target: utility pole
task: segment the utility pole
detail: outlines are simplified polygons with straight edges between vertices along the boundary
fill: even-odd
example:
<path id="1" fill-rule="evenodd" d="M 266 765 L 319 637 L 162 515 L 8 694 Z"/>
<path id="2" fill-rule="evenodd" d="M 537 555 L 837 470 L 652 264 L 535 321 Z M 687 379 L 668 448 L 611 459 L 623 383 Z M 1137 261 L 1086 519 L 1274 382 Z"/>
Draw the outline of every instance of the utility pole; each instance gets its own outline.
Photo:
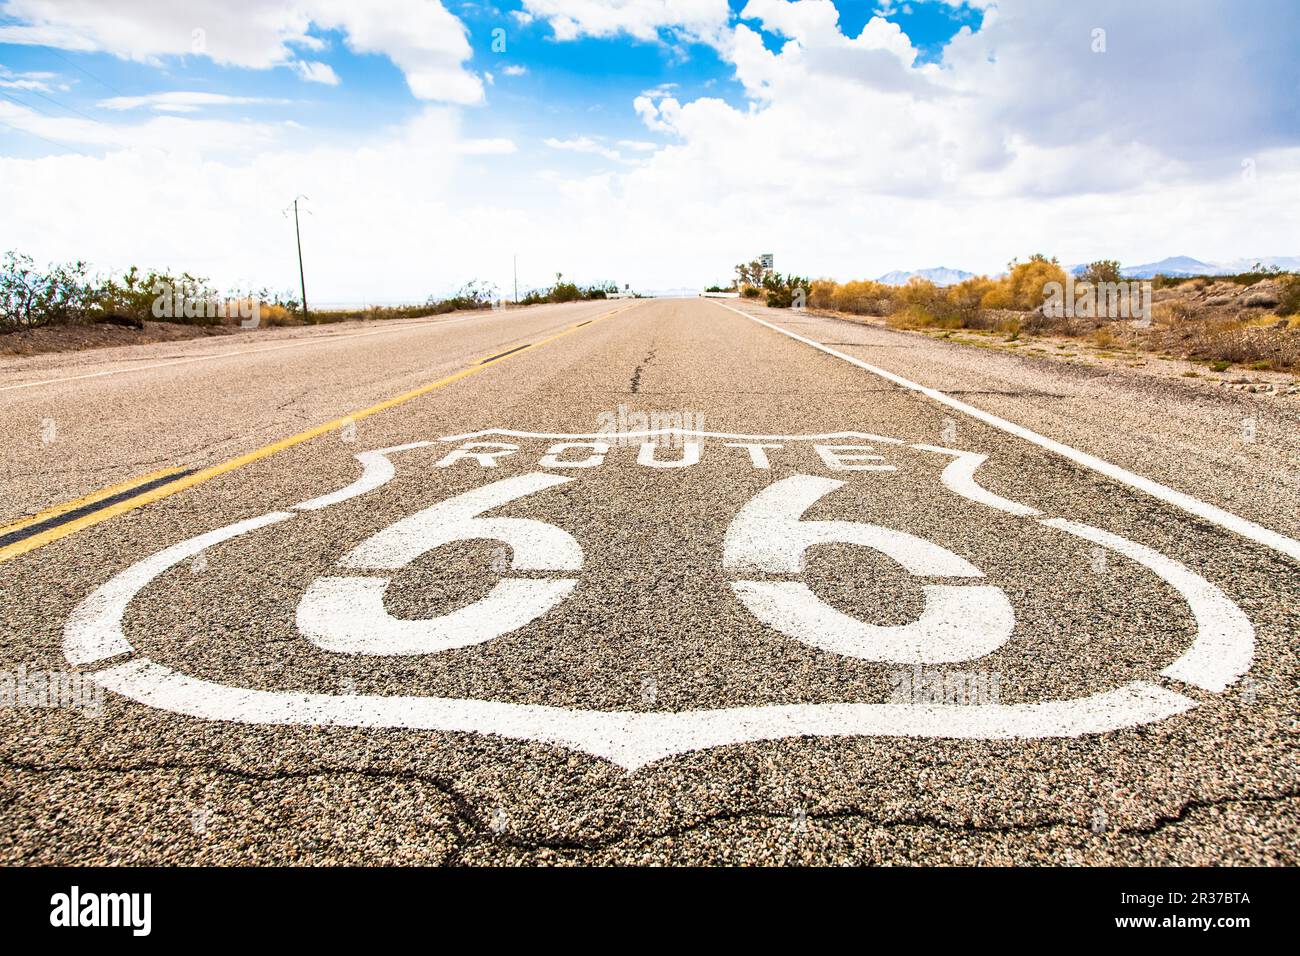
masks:
<path id="1" fill-rule="evenodd" d="M 518 290 L 517 267 L 517 254 L 513 255 L 514 279 L 514 304 L 518 305 Z"/>
<path id="2" fill-rule="evenodd" d="M 295 197 L 292 205 L 294 217 L 300 276 L 300 284 L 304 319 L 309 320 L 308 306 L 305 289 L 305 279 L 302 255 L 298 205 L 299 200 L 309 198 L 302 195 Z"/>

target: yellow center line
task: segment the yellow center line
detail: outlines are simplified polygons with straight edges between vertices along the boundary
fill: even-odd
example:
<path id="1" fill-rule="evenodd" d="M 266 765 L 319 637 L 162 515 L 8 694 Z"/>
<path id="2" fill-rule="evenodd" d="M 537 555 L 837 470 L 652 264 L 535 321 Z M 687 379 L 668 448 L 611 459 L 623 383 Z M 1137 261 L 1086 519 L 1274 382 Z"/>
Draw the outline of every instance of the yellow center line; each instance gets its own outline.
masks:
<path id="1" fill-rule="evenodd" d="M 443 378 L 225 461 L 191 473 L 175 481 L 166 483 L 134 497 L 0 548 L 0 564 L 69 535 L 201 484 L 209 480 L 361 420 L 388 410 L 492 367 L 499 363 L 537 349 L 590 325 L 634 308 L 637 303 L 573 326 L 497 358 L 464 368 Z M 165 475 L 165 470 L 96 492 L 75 501 L 55 506 L 30 519 L 25 519 L 3 530 L 7 532 L 65 513 Z"/>
<path id="2" fill-rule="evenodd" d="M 166 468 L 146 475 L 130 479 L 119 484 L 100 489 L 83 497 L 50 507 L 36 514 L 26 517 L 6 526 L 0 527 L 0 537 L 76 510 L 125 492 L 133 488 L 181 471 L 181 468 Z"/>

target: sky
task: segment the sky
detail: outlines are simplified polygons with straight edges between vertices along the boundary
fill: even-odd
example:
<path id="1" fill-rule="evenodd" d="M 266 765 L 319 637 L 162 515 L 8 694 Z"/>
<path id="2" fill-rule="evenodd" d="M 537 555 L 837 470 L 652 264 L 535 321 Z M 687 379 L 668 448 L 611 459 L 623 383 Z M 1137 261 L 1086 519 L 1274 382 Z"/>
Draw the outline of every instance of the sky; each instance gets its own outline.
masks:
<path id="1" fill-rule="evenodd" d="M 1053 3 L 1042 0 L 501 0 L 0 0 L 0 250 L 17 249 L 41 261 L 85 260 L 102 273 L 137 265 L 204 274 L 222 289 L 294 290 L 298 273 L 290 204 L 298 195 L 309 302 L 332 303 L 422 301 L 483 279 L 512 295 L 516 260 L 520 291 L 565 279 L 620 282 L 638 290 L 690 289 L 731 280 L 735 263 L 772 251 L 780 271 L 846 280 L 938 265 L 993 274 L 1037 251 L 1074 263 L 1110 257 L 1132 265 L 1182 253 L 1207 261 L 1300 254 L 1300 5 L 1291 0 L 1099 0 Z"/>

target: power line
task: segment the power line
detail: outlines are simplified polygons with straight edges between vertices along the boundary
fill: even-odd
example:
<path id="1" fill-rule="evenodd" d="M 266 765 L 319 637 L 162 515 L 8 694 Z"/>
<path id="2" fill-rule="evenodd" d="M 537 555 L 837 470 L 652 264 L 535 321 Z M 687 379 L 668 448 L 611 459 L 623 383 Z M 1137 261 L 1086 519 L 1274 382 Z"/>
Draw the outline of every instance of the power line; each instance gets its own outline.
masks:
<path id="1" fill-rule="evenodd" d="M 31 110 L 53 119 L 60 119 L 60 118 L 34 105 L 21 100 L 6 92 L 0 90 L 0 96 L 3 96 L 11 101 L 27 110 Z"/>
<path id="2" fill-rule="evenodd" d="M 52 140 L 45 137 L 22 128 L 13 126 L 0 120 L 0 125 L 10 130 L 28 135 L 60 148 L 91 158 L 89 154 L 67 144 Z"/>
<path id="3" fill-rule="evenodd" d="M 32 96 L 36 96 L 106 129 L 113 129 L 110 125 L 75 108 L 62 103 L 52 97 L 32 89 L 22 89 L 21 92 Z M 66 120 L 66 117 L 53 114 L 37 105 L 18 98 L 0 89 L 0 95 L 20 106 L 27 110 L 31 110 L 57 121 Z M 55 143 L 55 141 L 36 136 L 48 142 Z M 83 155 L 89 155 L 79 150 L 75 150 Z"/>
<path id="4" fill-rule="evenodd" d="M 34 90 L 24 90 L 31 95 L 37 96 L 60 107 L 76 114 L 86 119 L 96 123 L 101 123 L 102 121 L 83 112 L 75 108 L 62 103 L 49 96 Z"/>
<path id="5" fill-rule="evenodd" d="M 90 158 L 90 154 L 60 141 L 53 140 L 23 128 L 0 122 L 6 128 L 28 135 L 64 149 L 71 151 Z M 22 101 L 0 89 L 0 95 L 13 102 L 26 110 L 32 110 L 48 118 L 58 121 L 62 118 L 39 108 L 33 104 Z"/>
<path id="6" fill-rule="evenodd" d="M 106 88 L 116 93 L 120 96 L 128 96 L 119 89 L 103 80 L 53 49 L 48 49 L 49 53 L 88 76 Z"/>

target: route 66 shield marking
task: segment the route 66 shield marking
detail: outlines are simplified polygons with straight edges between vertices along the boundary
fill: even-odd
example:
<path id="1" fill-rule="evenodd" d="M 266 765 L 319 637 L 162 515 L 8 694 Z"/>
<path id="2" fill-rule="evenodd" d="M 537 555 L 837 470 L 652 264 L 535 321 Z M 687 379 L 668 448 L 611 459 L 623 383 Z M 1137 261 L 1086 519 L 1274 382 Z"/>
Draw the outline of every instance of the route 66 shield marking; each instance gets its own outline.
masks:
<path id="1" fill-rule="evenodd" d="M 139 703 L 201 719 L 259 724 L 393 728 L 490 734 L 572 748 L 633 770 L 665 757 L 720 746 L 797 736 L 900 736 L 963 739 L 1022 739 L 1083 736 L 1153 723 L 1195 708 L 1195 700 L 1151 681 L 1135 681 L 1087 696 L 1030 703 L 947 704 L 855 702 L 773 705 L 659 712 L 588 710 L 464 698 L 287 692 L 228 686 L 184 674 L 136 653 L 123 629 L 123 616 L 134 597 L 167 570 L 243 535 L 268 532 L 302 512 L 322 510 L 373 492 L 396 476 L 395 454 L 436 444 L 422 441 L 358 454 L 363 473 L 353 483 L 332 493 L 192 537 L 139 561 L 102 585 L 75 609 L 64 628 L 64 654 L 73 665 L 88 667 L 125 654 L 132 657 L 89 675 L 97 684 Z M 490 482 L 429 506 L 374 533 L 339 559 L 336 574 L 319 577 L 303 593 L 295 615 L 300 636 L 326 651 L 365 656 L 426 655 L 490 641 L 556 612 L 581 584 L 584 550 L 574 535 L 550 523 L 507 515 L 513 502 L 547 494 L 577 478 L 551 472 L 601 467 L 609 448 L 604 436 L 547 434 L 492 429 L 438 440 L 456 444 L 439 465 L 472 458 L 486 469 L 518 450 L 517 439 L 552 441 L 537 471 Z M 875 523 L 805 520 L 802 515 L 817 502 L 833 503 L 845 482 L 833 478 L 799 474 L 772 482 L 738 511 L 721 542 L 719 559 L 737 601 L 781 639 L 797 640 L 828 653 L 874 661 L 917 664 L 975 660 L 1000 648 L 1013 634 L 1016 613 L 1006 594 L 964 557 L 926 539 Z M 1219 694 L 1248 671 L 1253 658 L 1254 630 L 1245 615 L 1220 589 L 1165 554 L 1100 529 L 1042 513 L 981 488 L 975 477 L 985 455 L 923 444 L 906 446 L 911 451 L 950 458 L 939 477 L 949 492 L 1056 532 L 1077 537 L 1138 564 L 1182 596 L 1198 627 L 1189 648 L 1159 676 Z M 800 576 L 806 551 L 832 542 L 872 549 L 923 580 L 924 609 L 914 622 L 883 626 L 832 608 Z M 511 549 L 509 572 L 479 602 L 427 620 L 397 619 L 383 608 L 390 573 L 446 543 L 486 538 Z M 681 455 L 663 462 L 653 446 L 664 433 L 644 431 L 622 437 L 644 439 L 637 461 L 646 468 L 690 467 L 707 441 L 745 450 L 755 468 L 764 468 L 772 442 L 811 444 L 832 472 L 893 469 L 875 450 L 880 446 L 904 447 L 898 439 L 860 433 L 772 436 L 680 431 Z"/>

